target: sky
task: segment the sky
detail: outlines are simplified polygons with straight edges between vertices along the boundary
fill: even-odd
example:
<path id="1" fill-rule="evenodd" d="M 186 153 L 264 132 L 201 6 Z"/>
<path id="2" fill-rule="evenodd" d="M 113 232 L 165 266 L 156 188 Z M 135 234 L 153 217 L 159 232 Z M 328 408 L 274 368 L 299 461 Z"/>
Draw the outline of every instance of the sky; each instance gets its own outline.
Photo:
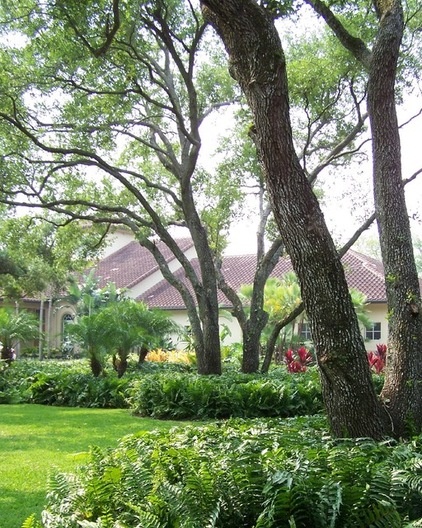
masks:
<path id="1" fill-rule="evenodd" d="M 335 176 L 323 172 L 319 181 L 324 189 L 324 198 L 322 208 L 328 227 L 335 241 L 339 245 L 346 242 L 373 212 L 372 173 L 372 165 L 369 154 L 369 161 L 350 171 L 337 171 Z M 407 179 L 416 171 L 422 168 L 422 113 L 400 130 L 401 139 L 403 179 Z M 258 223 L 255 213 L 257 205 L 246 203 L 245 207 L 250 211 L 240 224 L 232 227 L 229 246 L 225 252 L 228 254 L 256 253 L 256 238 L 255 234 Z M 413 236 L 422 238 L 422 173 L 415 180 L 406 186 L 406 200 L 411 221 Z M 221 115 L 208 125 L 204 135 L 203 149 L 206 157 L 213 158 L 212 148 L 216 145 L 218 134 L 230 127 L 230 119 L 224 120 Z M 406 106 L 398 107 L 399 124 L 407 122 L 410 118 L 422 111 L 422 91 L 415 86 L 414 95 L 406 99 Z M 309 33 L 314 32 L 323 27 L 325 23 L 315 15 L 313 11 L 305 5 L 300 18 L 300 30 Z M 361 237 L 360 243 L 366 239 L 377 239 L 376 224 Z M 298 25 L 292 21 L 291 31 L 298 32 Z M 289 32 L 285 25 L 280 32 L 281 37 Z"/>
<path id="2" fill-rule="evenodd" d="M 336 243 L 341 244 L 347 242 L 367 217 L 373 213 L 372 181 L 372 168 L 370 160 L 360 167 L 361 173 L 353 173 L 353 169 L 349 171 L 338 172 L 335 176 L 327 174 L 323 175 L 321 179 L 324 190 L 324 198 L 322 206 L 325 219 Z M 416 171 L 422 168 L 422 115 L 420 115 L 405 126 L 400 132 L 401 140 L 403 175 L 404 179 L 408 178 Z M 252 203 L 247 206 L 250 210 L 250 214 L 231 230 L 229 247 L 225 250 L 227 254 L 255 253 L 256 249 L 256 239 L 255 234 L 257 226 L 256 207 Z M 422 173 L 415 180 L 406 186 L 406 200 L 410 217 L 415 217 L 411 221 L 411 225 L 414 236 L 422 238 Z M 399 123 L 403 123 L 422 109 L 422 94 L 413 98 L 407 109 L 399 109 Z M 376 224 L 361 238 L 377 239 Z"/>

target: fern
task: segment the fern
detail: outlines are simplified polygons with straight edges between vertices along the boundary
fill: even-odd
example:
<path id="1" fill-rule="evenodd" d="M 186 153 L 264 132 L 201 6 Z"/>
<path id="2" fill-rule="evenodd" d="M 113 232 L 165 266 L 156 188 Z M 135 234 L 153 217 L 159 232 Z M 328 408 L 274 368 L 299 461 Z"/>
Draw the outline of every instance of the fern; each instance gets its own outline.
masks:
<path id="1" fill-rule="evenodd" d="M 41 524 L 36 520 L 35 514 L 32 514 L 24 521 L 21 527 L 22 528 L 42 528 Z"/>
<path id="2" fill-rule="evenodd" d="M 342 488 L 341 483 L 328 480 L 317 494 L 317 507 L 316 509 L 319 526 L 329 528 L 335 528 L 339 516 L 342 503 Z"/>

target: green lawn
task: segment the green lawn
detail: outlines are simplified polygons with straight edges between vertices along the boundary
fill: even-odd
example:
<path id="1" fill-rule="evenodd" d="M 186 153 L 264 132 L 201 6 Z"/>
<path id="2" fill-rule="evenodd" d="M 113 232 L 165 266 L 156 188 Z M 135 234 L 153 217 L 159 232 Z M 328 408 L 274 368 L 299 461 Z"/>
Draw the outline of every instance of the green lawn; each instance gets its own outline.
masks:
<path id="1" fill-rule="evenodd" d="M 48 476 L 51 471 L 72 471 L 78 464 L 83 463 L 87 451 L 91 445 L 103 447 L 114 447 L 119 439 L 125 435 L 143 430 L 166 429 L 181 423 L 133 417 L 128 410 L 117 410 L 65 408 L 22 404 L 24 405 L 0 405 L 0 528 L 20 528 L 23 522 L 30 514 L 35 513 L 38 517 L 44 505 Z"/>

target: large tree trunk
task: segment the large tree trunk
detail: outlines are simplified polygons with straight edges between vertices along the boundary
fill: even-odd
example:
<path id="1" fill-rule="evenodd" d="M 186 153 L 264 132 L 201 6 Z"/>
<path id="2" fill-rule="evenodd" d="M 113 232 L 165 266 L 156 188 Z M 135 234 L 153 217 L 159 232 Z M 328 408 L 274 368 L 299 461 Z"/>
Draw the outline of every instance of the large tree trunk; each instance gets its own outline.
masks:
<path id="1" fill-rule="evenodd" d="M 213 24 L 225 44 L 230 59 L 230 71 L 245 93 L 253 113 L 257 144 L 262 161 L 276 221 L 300 283 L 304 305 L 310 320 L 321 377 L 323 394 L 333 435 L 340 436 L 368 436 L 379 439 L 388 432 L 389 423 L 383 407 L 375 394 L 363 341 L 351 300 L 341 261 L 327 228 L 317 200 L 295 154 L 290 123 L 287 79 L 284 55 L 278 35 L 271 17 L 253 0 L 202 0 L 203 14 Z"/>
<path id="2" fill-rule="evenodd" d="M 196 249 L 200 269 L 201 281 L 193 283 L 202 329 L 202 342 L 196 350 L 198 373 L 206 375 L 221 374 L 221 352 L 219 326 L 219 315 L 217 273 L 215 268 L 214 257 L 209 244 L 206 231 L 200 219 L 195 207 L 191 185 L 182 185 L 182 191 L 184 215 Z"/>
<path id="3" fill-rule="evenodd" d="M 201 278 L 197 276 L 189 261 L 183 254 L 179 255 L 180 249 L 171 237 L 165 237 L 160 233 L 162 238 L 182 265 L 187 277 L 194 291 L 197 307 L 193 295 L 185 283 L 177 278 L 170 270 L 167 263 L 155 244 L 147 239 L 142 240 L 142 244 L 150 250 L 156 260 L 165 279 L 176 288 L 182 297 L 186 307 L 193 337 L 198 373 L 203 374 L 221 374 L 221 357 L 218 318 L 217 281 L 213 258 L 207 241 L 206 235 L 194 208 L 191 214 L 197 219 L 195 223 L 192 219 L 189 228 L 194 242 L 201 268 Z"/>
<path id="4" fill-rule="evenodd" d="M 371 64 L 369 69 L 368 106 L 372 132 L 374 189 L 376 212 L 382 255 L 385 271 L 387 298 L 389 310 L 389 337 L 386 378 L 382 394 L 392 420 L 395 436 L 404 436 L 422 429 L 422 352 L 422 323 L 420 289 L 413 251 L 411 235 L 402 180 L 400 142 L 395 100 L 395 83 L 398 59 L 404 24 L 401 1 L 387 2 L 376 2 L 380 20 L 378 36 L 373 50 Z"/>

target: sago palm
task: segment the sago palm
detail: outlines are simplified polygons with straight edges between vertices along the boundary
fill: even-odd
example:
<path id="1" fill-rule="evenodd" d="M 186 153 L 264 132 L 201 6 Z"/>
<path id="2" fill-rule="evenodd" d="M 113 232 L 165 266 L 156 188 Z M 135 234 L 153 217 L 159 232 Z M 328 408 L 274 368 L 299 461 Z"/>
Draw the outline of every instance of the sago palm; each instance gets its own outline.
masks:
<path id="1" fill-rule="evenodd" d="M 107 348 L 114 350 L 113 363 L 119 377 L 123 376 L 127 368 L 129 354 L 135 347 L 139 347 L 145 355 L 151 348 L 163 345 L 169 336 L 177 331 L 177 325 L 161 312 L 149 310 L 145 304 L 131 299 L 124 299 L 120 302 L 111 304 L 98 314 L 99 323 L 104 333 L 104 340 L 107 344 Z"/>
<path id="2" fill-rule="evenodd" d="M 66 326 L 66 332 L 71 341 L 77 342 L 86 352 L 90 361 L 91 371 L 96 378 L 102 374 L 104 367 L 104 358 L 106 351 L 104 336 L 104 329 L 99 318 L 99 314 L 82 315 L 72 324 Z"/>

